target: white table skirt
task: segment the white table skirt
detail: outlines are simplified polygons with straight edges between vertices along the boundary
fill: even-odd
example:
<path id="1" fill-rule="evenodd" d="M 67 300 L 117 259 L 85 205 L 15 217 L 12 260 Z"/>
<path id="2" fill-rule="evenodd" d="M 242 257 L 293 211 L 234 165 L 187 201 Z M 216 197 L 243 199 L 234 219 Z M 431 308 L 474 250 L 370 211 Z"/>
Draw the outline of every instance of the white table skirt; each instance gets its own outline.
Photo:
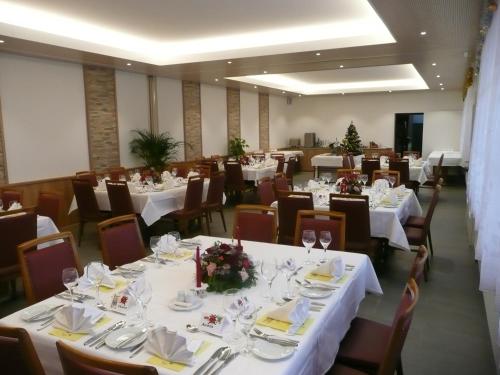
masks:
<path id="1" fill-rule="evenodd" d="M 314 167 L 327 167 L 342 168 L 343 164 L 343 158 L 342 156 L 327 154 L 319 154 L 321 155 L 316 155 L 311 158 L 311 165 Z"/>
<path id="2" fill-rule="evenodd" d="M 147 226 L 151 225 L 162 217 L 170 212 L 183 208 L 187 187 L 186 183 L 181 186 L 157 192 L 137 193 L 130 193 L 135 212 L 140 214 Z M 110 206 L 107 190 L 95 190 L 95 193 L 99 209 L 103 211 L 110 211 Z M 209 179 L 204 179 L 203 200 L 205 202 L 208 190 Z M 76 199 L 74 197 L 68 212 L 78 209 Z"/>
<path id="3" fill-rule="evenodd" d="M 269 158 L 271 154 L 283 154 L 286 162 L 287 161 L 293 157 L 303 157 L 304 155 L 303 151 L 297 150 L 278 150 L 280 151 L 276 151 L 265 153 L 267 159 L 268 158 Z"/>
<path id="4" fill-rule="evenodd" d="M 279 361 L 271 361 L 261 360 L 253 356 L 239 356 L 222 370 L 221 374 L 232 374 L 244 369 L 244 374 L 322 374 L 333 364 L 340 342 L 349 328 L 351 320 L 355 317 L 360 303 L 367 292 L 382 294 L 381 288 L 369 258 L 362 254 L 328 251 L 326 257 L 341 256 L 347 264 L 355 265 L 354 271 L 349 271 L 347 281 L 329 297 L 321 300 L 326 306 L 321 312 L 310 312 L 314 322 L 303 336 L 293 336 L 301 342 L 293 356 Z M 191 339 L 202 339 L 211 342 L 209 349 L 197 358 L 195 366 L 185 368 L 181 374 L 192 374 L 216 349 L 225 343 L 217 337 L 201 333 L 192 334 L 185 331 L 186 324 L 199 322 L 202 312 L 222 313 L 222 295 L 210 293 L 203 301 L 203 306 L 197 310 L 182 312 L 171 311 L 167 306 L 168 301 L 176 297 L 177 291 L 193 287 L 195 267 L 193 261 L 186 261 L 174 266 L 163 266 L 159 268 L 154 264 L 146 263 L 146 276 L 153 288 L 153 295 L 148 307 L 148 318 L 156 324 L 166 326 L 171 330 L 175 330 Z M 25 323 L 20 318 L 20 311 L 0 320 L 0 325 L 17 326 L 28 330 L 46 373 L 52 375 L 62 374 L 55 343 L 58 339 L 48 334 L 50 327 L 38 332 L 39 323 Z M 243 241 L 244 250 L 257 259 L 271 260 L 275 257 L 280 261 L 293 256 L 299 264 L 305 259 L 305 252 L 303 248 L 288 246 Z M 127 351 L 120 353 L 103 346 L 99 351 L 83 346 L 84 338 L 76 342 L 66 342 L 72 346 L 87 353 L 117 360 L 144 364 L 150 356 L 146 351 L 141 352 L 138 356 L 131 360 Z M 264 280 L 259 280 L 256 287 L 242 290 L 245 295 L 258 306 L 263 306 L 262 313 L 278 307 L 264 300 L 262 296 L 267 286 Z M 283 286 L 284 276 L 279 274 L 273 285 L 273 292 L 276 296 Z M 200 236 L 203 249 L 211 246 L 216 238 Z M 106 327 L 125 317 L 111 312 L 105 312 L 112 320 Z M 110 303 L 113 293 L 100 293 L 104 302 Z M 60 299 L 52 298 L 42 303 L 53 305 L 61 303 Z M 323 250 L 313 249 L 312 256 L 319 257 Z M 297 277 L 302 278 L 311 266 L 300 271 Z M 174 373 L 158 367 L 160 375 Z M 268 328 L 260 327 L 263 331 L 274 332 Z M 221 239 L 227 242 L 231 240 Z"/>
<path id="5" fill-rule="evenodd" d="M 423 184 L 428 180 L 429 170 L 428 162 L 426 161 L 421 164 L 421 166 L 411 165 L 409 167 L 409 179 L 412 181 L 417 181 L 421 184 Z M 386 165 L 382 165 L 382 169 L 388 169 L 389 165 L 387 163 Z"/>
<path id="6" fill-rule="evenodd" d="M 277 164 L 273 166 L 266 167 L 260 168 L 255 168 L 247 166 L 242 166 L 242 171 L 244 181 L 253 181 L 257 185 L 259 180 L 265 177 L 273 178 L 275 176 L 277 168 Z"/>
<path id="7" fill-rule="evenodd" d="M 51 218 L 46 216 L 42 216 L 38 215 L 37 218 L 37 236 L 38 238 L 57 233 L 60 233 L 57 227 Z M 50 246 L 58 242 L 52 241 L 40 245 L 36 248 L 41 249 Z"/>
<path id="8" fill-rule="evenodd" d="M 429 154 L 428 159 L 430 167 L 437 166 L 442 153 L 444 154 L 442 166 L 460 166 L 462 159 L 462 154 L 457 151 L 433 151 Z"/>

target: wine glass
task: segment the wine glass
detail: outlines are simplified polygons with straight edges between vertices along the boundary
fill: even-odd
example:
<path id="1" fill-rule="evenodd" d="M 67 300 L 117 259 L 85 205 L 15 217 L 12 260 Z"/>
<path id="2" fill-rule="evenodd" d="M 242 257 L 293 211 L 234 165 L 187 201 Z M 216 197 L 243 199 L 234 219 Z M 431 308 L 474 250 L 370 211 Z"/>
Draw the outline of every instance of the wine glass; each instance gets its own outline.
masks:
<path id="1" fill-rule="evenodd" d="M 177 168 L 172 168 L 171 171 L 171 176 L 175 178 L 177 176 L 178 170 Z"/>
<path id="2" fill-rule="evenodd" d="M 64 285 L 68 290 L 70 294 L 72 304 L 74 301 L 73 288 L 75 288 L 78 284 L 78 278 L 79 278 L 77 269 L 74 267 L 70 267 L 68 268 L 64 268 L 62 271 L 62 281 Z"/>
<path id="3" fill-rule="evenodd" d="M 238 321 L 241 327 L 241 330 L 245 336 L 246 344 L 242 351 L 245 355 L 251 352 L 253 342 L 250 337 L 250 333 L 257 320 L 257 311 L 253 310 L 252 312 L 246 313 L 241 313 L 238 317 Z"/>
<path id="4" fill-rule="evenodd" d="M 389 183 L 391 188 L 393 188 L 396 181 L 396 178 L 394 176 L 390 175 L 387 178 L 387 179 Z"/>
<path id="5" fill-rule="evenodd" d="M 297 271 L 297 266 L 294 259 L 292 258 L 287 258 L 283 263 L 281 267 L 281 271 L 282 270 L 286 280 L 286 289 L 284 293 L 283 292 L 283 297 L 288 298 L 293 298 L 294 296 L 293 290 L 290 285 L 290 282 L 292 277 Z"/>
<path id="6" fill-rule="evenodd" d="M 272 261 L 264 261 L 264 259 L 261 263 L 260 272 L 265 281 L 267 282 L 268 286 L 268 291 L 269 292 L 265 293 L 264 298 L 271 300 L 272 300 L 272 296 L 271 291 L 272 283 L 277 275 L 277 269 L 276 260 Z"/>
<path id="7" fill-rule="evenodd" d="M 238 301 L 241 297 L 240 290 L 235 288 L 231 288 L 223 291 L 223 310 L 228 313 L 232 320 L 235 322 L 240 312 L 237 305 Z"/>
<path id="8" fill-rule="evenodd" d="M 366 186 L 366 184 L 368 181 L 368 175 L 366 174 L 361 174 L 360 177 L 361 181 L 363 184 L 363 186 Z"/>
<path id="9" fill-rule="evenodd" d="M 321 231 L 320 233 L 319 240 L 324 250 L 324 252 L 322 257 L 320 260 L 321 264 L 322 263 L 326 262 L 326 251 L 332 240 L 332 236 L 330 231 Z"/>
<path id="10" fill-rule="evenodd" d="M 141 292 L 136 298 L 139 304 L 140 308 L 140 317 L 139 315 L 140 320 L 145 324 L 143 325 L 151 325 L 149 321 L 147 319 L 147 307 L 152 298 L 152 287 L 150 283 L 146 281 L 144 281 L 144 287 Z"/>
<path id="11" fill-rule="evenodd" d="M 159 245 L 161 237 L 159 236 L 151 236 L 150 239 L 150 248 L 153 252 L 155 256 L 155 263 L 159 265 L 159 254 L 161 249 Z"/>
<path id="12" fill-rule="evenodd" d="M 91 261 L 86 267 L 86 274 L 87 278 L 92 285 L 96 287 L 96 305 L 100 306 L 102 303 L 100 299 L 100 286 L 104 277 L 105 272 L 103 263 L 99 261 Z"/>
<path id="13" fill-rule="evenodd" d="M 3 203 L 1 199 L 0 200 L 0 211 L 4 210 L 3 209 Z"/>
<path id="14" fill-rule="evenodd" d="M 179 246 L 179 243 L 181 239 L 180 233 L 177 231 L 171 231 L 167 233 L 168 236 L 172 236 L 175 240 L 176 241 L 172 244 L 172 248 L 168 250 L 170 250 L 174 255 L 177 255 L 177 250 Z"/>
<path id="15" fill-rule="evenodd" d="M 316 241 L 316 237 L 315 232 L 314 230 L 304 230 L 302 234 L 302 241 L 306 249 L 307 253 L 307 257 L 305 263 L 306 264 L 310 264 L 308 265 L 315 263 L 310 259 L 310 255 L 311 249 L 314 245 Z"/>

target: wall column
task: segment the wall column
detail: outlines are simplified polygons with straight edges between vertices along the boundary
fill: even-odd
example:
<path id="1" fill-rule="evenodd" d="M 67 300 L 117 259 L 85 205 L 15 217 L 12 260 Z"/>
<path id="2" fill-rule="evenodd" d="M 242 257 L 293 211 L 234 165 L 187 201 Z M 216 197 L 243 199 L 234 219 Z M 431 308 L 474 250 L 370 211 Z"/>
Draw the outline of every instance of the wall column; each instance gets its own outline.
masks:
<path id="1" fill-rule="evenodd" d="M 202 157 L 203 153 L 202 146 L 201 112 L 201 105 L 200 84 L 196 82 L 182 81 L 183 110 L 184 124 L 184 141 L 186 142 L 185 149 L 185 160 L 191 160 Z"/>
<path id="2" fill-rule="evenodd" d="M 118 128 L 116 98 L 116 90 L 115 73 L 114 69 L 91 66 L 83 66 L 87 122 L 90 169 L 100 171 L 106 170 L 108 168 L 120 165 Z"/>
<path id="3" fill-rule="evenodd" d="M 240 90 L 238 89 L 228 87 L 226 90 L 227 104 L 227 123 L 228 147 L 229 145 L 229 141 L 235 138 L 241 138 L 241 129 L 240 96 Z"/>
<path id="4" fill-rule="evenodd" d="M 5 145 L 3 127 L 2 111 L 1 104 L 1 99 L 0 102 L 0 185 L 8 183 L 7 166 L 6 156 L 5 149 Z"/>
<path id="5" fill-rule="evenodd" d="M 157 80 L 156 76 L 148 76 L 148 91 L 149 97 L 148 95 L 149 103 L 149 123 L 151 132 L 155 134 L 159 133 L 158 107 L 157 90 Z"/>
<path id="6" fill-rule="evenodd" d="M 259 93 L 259 149 L 263 151 L 269 151 L 270 146 L 269 143 L 269 94 Z"/>

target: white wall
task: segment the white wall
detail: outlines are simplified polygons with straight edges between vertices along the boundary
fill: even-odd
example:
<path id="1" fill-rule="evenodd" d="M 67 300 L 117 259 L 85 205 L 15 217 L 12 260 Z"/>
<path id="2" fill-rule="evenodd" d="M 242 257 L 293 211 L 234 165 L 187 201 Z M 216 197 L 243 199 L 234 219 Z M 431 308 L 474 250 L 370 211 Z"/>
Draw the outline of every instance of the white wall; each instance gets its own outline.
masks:
<path id="1" fill-rule="evenodd" d="M 246 151 L 254 151 L 259 150 L 259 118 L 258 97 L 258 93 L 240 90 L 240 110 L 241 132 L 241 137 L 246 140 L 249 147 Z"/>
<path id="2" fill-rule="evenodd" d="M 227 140 L 227 109 L 226 88 L 202 84 L 200 88 L 201 102 L 201 113 L 202 135 L 202 151 L 204 156 L 217 155 L 223 155 L 227 154 L 228 141 Z"/>
<path id="3" fill-rule="evenodd" d="M 157 77 L 157 84 L 158 107 L 159 125 L 159 132 L 168 132 L 177 141 L 184 141 L 183 118 L 182 82 L 179 80 L 175 80 L 162 77 Z M 177 160 L 184 160 L 184 146 L 179 148 L 177 155 Z"/>
<path id="4" fill-rule="evenodd" d="M 423 150 L 424 156 L 435 148 L 458 149 L 462 106 L 461 91 L 443 92 L 422 91 L 421 92 L 387 93 L 368 94 L 316 96 L 293 98 L 292 104 L 287 105 L 284 97 L 270 96 L 271 147 L 281 147 L 288 144 L 288 139 L 292 137 L 300 137 L 303 144 L 303 137 L 305 132 L 315 132 L 316 136 L 328 143 L 336 139 L 341 141 L 351 120 L 353 121 L 364 144 L 374 141 L 382 146 L 394 147 L 394 113 L 411 113 L 424 112 L 424 121 Z"/>
<path id="5" fill-rule="evenodd" d="M 149 118 L 148 85 L 147 76 L 143 74 L 138 74 L 121 71 L 116 71 L 116 86 L 117 106 L 119 141 L 120 164 L 128 168 L 142 165 L 142 161 L 130 153 L 129 148 L 129 143 L 134 136 L 132 130 L 137 129 L 145 130 L 149 129 Z"/>
<path id="6" fill-rule="evenodd" d="M 10 183 L 71 175 L 80 170 L 89 169 L 89 162 L 82 65 L 43 59 L 38 59 L 0 53 L 0 98 L 2 102 L 2 109 L 9 180 Z"/>

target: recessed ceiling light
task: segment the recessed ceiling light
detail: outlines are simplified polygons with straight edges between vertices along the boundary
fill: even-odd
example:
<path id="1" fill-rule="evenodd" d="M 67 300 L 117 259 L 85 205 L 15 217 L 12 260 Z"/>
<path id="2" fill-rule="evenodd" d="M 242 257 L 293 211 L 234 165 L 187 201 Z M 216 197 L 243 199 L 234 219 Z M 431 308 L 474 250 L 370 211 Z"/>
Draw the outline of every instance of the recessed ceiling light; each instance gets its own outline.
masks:
<path id="1" fill-rule="evenodd" d="M 128 66 L 131 66 L 133 64 L 129 62 L 125 64 Z"/>
<path id="2" fill-rule="evenodd" d="M 343 93 L 342 91 L 341 95 L 345 95 L 344 91 Z"/>
<path id="3" fill-rule="evenodd" d="M 257 87 L 255 84 L 254 86 L 255 90 Z"/>
<path id="4" fill-rule="evenodd" d="M 427 32 L 426 31 L 422 31 L 421 30 L 420 35 L 423 36 L 427 35 Z"/>
<path id="5" fill-rule="evenodd" d="M 264 69 L 263 74 L 267 74 L 268 72 L 269 71 L 265 70 Z"/>
<path id="6" fill-rule="evenodd" d="M 345 65 L 340 65 L 339 68 L 343 68 L 344 66 Z"/>
<path id="7" fill-rule="evenodd" d="M 282 94 L 285 94 L 287 92 L 283 91 L 282 90 Z"/>
<path id="8" fill-rule="evenodd" d="M 392 93 L 392 90 L 388 90 L 389 93 Z"/>
<path id="9" fill-rule="evenodd" d="M 438 75 L 436 75 L 436 78 L 440 78 L 441 77 L 438 73 Z"/>
<path id="10" fill-rule="evenodd" d="M 320 52 L 316 52 L 315 54 L 316 56 L 320 56 L 322 54 Z"/>
<path id="11" fill-rule="evenodd" d="M 220 80 L 217 78 L 215 78 L 214 81 L 217 82 Z"/>
<path id="12" fill-rule="evenodd" d="M 439 83 L 440 86 L 443 86 L 443 83 Z"/>
<path id="13" fill-rule="evenodd" d="M 302 97 L 302 95 L 300 94 L 297 96 Z"/>
<path id="14" fill-rule="evenodd" d="M 0 44 L 5 43 L 5 41 L 4 40 L 0 40 Z"/>
<path id="15" fill-rule="evenodd" d="M 434 62 L 430 65 L 435 66 L 438 64 L 435 62 Z"/>
<path id="16" fill-rule="evenodd" d="M 227 61 L 227 64 L 232 64 L 232 61 Z"/>
<path id="17" fill-rule="evenodd" d="M 441 90 L 444 90 L 444 87 L 441 87 Z"/>

